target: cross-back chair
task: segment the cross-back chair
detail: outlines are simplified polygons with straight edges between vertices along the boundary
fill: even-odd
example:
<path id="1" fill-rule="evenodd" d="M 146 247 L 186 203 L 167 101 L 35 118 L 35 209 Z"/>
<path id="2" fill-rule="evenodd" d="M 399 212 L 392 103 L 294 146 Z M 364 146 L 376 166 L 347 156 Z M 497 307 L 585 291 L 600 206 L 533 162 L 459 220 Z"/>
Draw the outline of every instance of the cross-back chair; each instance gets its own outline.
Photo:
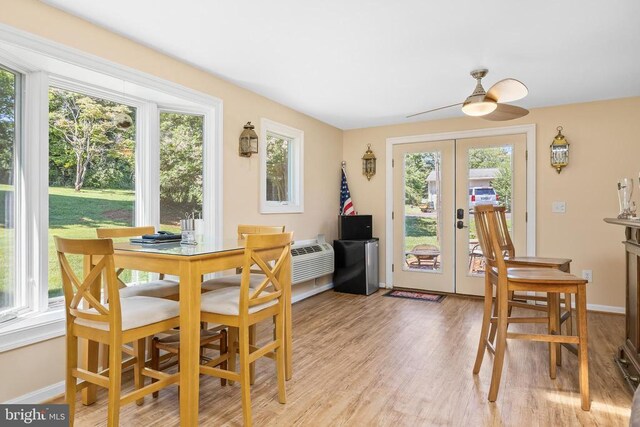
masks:
<path id="1" fill-rule="evenodd" d="M 261 234 L 268 234 L 285 233 L 285 226 L 255 225 L 241 225 L 243 224 L 237 226 L 237 237 L 238 241 L 245 241 L 248 235 Z M 235 274 L 205 281 L 202 286 L 203 291 L 216 290 L 228 286 L 240 286 L 242 268 L 237 268 Z M 261 273 L 259 269 L 254 269 L 250 271 L 257 274 L 251 276 L 251 284 L 254 288 L 261 280 Z"/>
<path id="2" fill-rule="evenodd" d="M 67 239 L 55 236 L 55 244 L 62 277 L 66 316 L 66 401 L 69 406 L 70 426 L 74 421 L 76 392 L 92 384 L 108 389 L 107 426 L 118 426 L 120 406 L 134 401 L 141 406 L 144 396 L 179 381 L 178 373 L 171 375 L 145 368 L 144 345 L 146 337 L 179 326 L 179 305 L 176 301 L 140 296 L 121 299 L 113 257 L 113 245 L 111 239 Z M 97 373 L 78 366 L 78 338 L 109 345 L 109 368 Z M 133 360 L 135 390 L 121 396 L 122 343 L 134 342 Z M 68 255 L 81 255 L 85 257 L 85 265 L 91 266 L 85 276 L 76 272 L 68 259 Z M 103 281 L 109 303 L 100 302 L 100 289 Z M 159 379 L 156 383 L 144 386 L 145 377 Z M 77 379 L 83 380 L 77 384 Z"/>
<path id="3" fill-rule="evenodd" d="M 280 403 L 286 403 L 285 380 L 285 346 L 284 325 L 285 308 L 291 284 L 291 273 L 290 269 L 291 257 L 290 246 L 293 233 L 282 233 L 278 234 L 265 234 L 247 235 L 240 286 L 226 287 L 203 294 L 201 298 L 201 321 L 229 326 L 230 335 L 238 334 L 229 338 L 229 352 L 200 367 L 200 373 L 227 379 L 231 381 L 239 381 L 241 390 L 244 426 L 252 425 L 250 390 L 250 365 L 262 356 L 275 359 L 277 372 L 278 396 Z M 250 328 L 260 322 L 273 317 L 274 332 L 273 340 L 261 347 L 252 346 L 250 339 Z M 254 288 L 250 287 L 250 269 L 253 264 L 263 272 L 262 281 Z M 224 360 L 229 360 L 230 371 L 212 367 Z M 234 371 L 236 351 L 239 355 L 239 374 Z M 277 259 L 273 265 L 266 259 Z"/>
<path id="4" fill-rule="evenodd" d="M 160 274 L 159 280 L 150 281 L 145 283 L 133 284 L 128 286 L 118 277 L 125 270 L 121 268 L 117 270 L 118 281 L 121 289 L 120 296 L 124 298 L 132 296 L 146 296 L 172 299 L 177 300 L 179 295 L 179 285 L 177 281 L 173 280 L 164 279 L 164 274 Z M 139 227 L 97 228 L 96 233 L 98 238 L 107 238 L 112 239 L 121 238 L 136 237 L 148 234 L 154 234 L 156 229 L 152 226 L 143 226 Z"/>
<path id="5" fill-rule="evenodd" d="M 478 374 L 485 351 L 488 350 L 494 354 L 493 369 L 488 399 L 492 402 L 496 400 L 500 383 L 507 339 L 520 339 L 532 341 L 549 342 L 549 374 L 552 379 L 556 377 L 557 361 L 561 344 L 565 345 L 578 356 L 581 405 L 583 410 L 590 410 L 588 378 L 587 322 L 586 313 L 586 281 L 571 274 L 552 268 L 509 268 L 508 257 L 504 256 L 503 242 L 508 231 L 500 218 L 500 210 L 489 205 L 475 207 L 475 220 L 479 241 L 486 259 L 484 310 L 477 355 L 473 373 Z M 514 303 L 508 299 L 516 291 L 546 293 L 548 302 L 546 316 L 524 317 L 512 317 L 509 313 L 509 305 Z M 559 297 L 560 293 L 576 295 L 577 336 L 562 335 L 560 330 Z M 547 334 L 530 334 L 507 332 L 510 323 L 530 323 L 547 324 Z M 495 346 L 488 336 L 491 324 L 497 325 L 497 334 Z M 494 284 L 497 288 L 495 303 L 496 307 L 496 315 L 492 317 L 493 289 Z"/>
<path id="6" fill-rule="evenodd" d="M 276 234 L 285 232 L 285 226 L 259 225 L 246 225 L 242 224 L 237 226 L 237 237 L 239 241 L 245 241 L 248 235 L 267 234 Z M 233 286 L 240 286 L 243 268 L 237 268 L 236 274 L 228 275 L 203 282 L 202 287 L 203 292 L 211 291 Z M 291 314 L 290 300 L 291 296 L 287 296 L 288 303 L 286 307 L 286 327 L 285 331 L 287 344 L 288 348 L 286 354 L 287 380 L 292 377 L 291 324 L 290 318 Z M 250 270 L 250 287 L 255 288 L 262 282 L 264 275 L 260 269 L 252 266 Z M 252 345 L 255 344 L 255 327 L 250 328 L 250 341 Z M 252 362 L 251 367 L 251 385 L 255 380 L 255 372 L 254 365 Z M 238 335 L 230 333 L 230 338 Z"/>

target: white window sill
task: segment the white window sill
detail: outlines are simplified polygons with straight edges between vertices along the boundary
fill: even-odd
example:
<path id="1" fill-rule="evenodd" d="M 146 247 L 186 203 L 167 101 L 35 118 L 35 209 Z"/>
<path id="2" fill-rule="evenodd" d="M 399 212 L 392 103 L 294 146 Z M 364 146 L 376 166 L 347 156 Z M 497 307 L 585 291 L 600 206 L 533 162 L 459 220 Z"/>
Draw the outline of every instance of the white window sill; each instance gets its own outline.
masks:
<path id="1" fill-rule="evenodd" d="M 0 353 L 61 336 L 65 335 L 65 314 L 63 308 L 57 308 L 45 312 L 32 314 L 18 319 L 5 326 L 0 327 Z"/>
<path id="2" fill-rule="evenodd" d="M 289 204 L 267 203 L 263 202 L 260 209 L 260 214 L 268 214 L 291 213 L 304 213 L 304 207 L 299 204 Z"/>

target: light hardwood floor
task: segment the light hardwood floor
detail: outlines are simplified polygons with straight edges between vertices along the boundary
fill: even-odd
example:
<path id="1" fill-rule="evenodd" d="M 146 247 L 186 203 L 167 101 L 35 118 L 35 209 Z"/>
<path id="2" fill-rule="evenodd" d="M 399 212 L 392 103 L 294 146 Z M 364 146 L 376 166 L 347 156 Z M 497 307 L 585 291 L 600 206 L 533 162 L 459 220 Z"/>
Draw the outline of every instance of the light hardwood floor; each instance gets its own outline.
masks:
<path id="1" fill-rule="evenodd" d="M 613 361 L 613 355 L 624 334 L 624 317 L 589 312 L 589 354 L 592 407 L 590 412 L 581 411 L 576 357 L 563 350 L 563 366 L 559 368 L 556 381 L 548 378 L 548 344 L 512 341 L 508 343 L 502 384 L 497 402 L 489 404 L 487 397 L 489 387 L 492 357 L 488 353 L 479 376 L 473 376 L 472 371 L 481 320 L 482 304 L 480 299 L 450 296 L 440 303 L 385 297 L 382 291 L 368 297 L 326 292 L 294 305 L 294 378 L 287 383 L 287 405 L 278 404 L 275 368 L 271 360 L 260 360 L 257 365 L 257 379 L 252 391 L 254 424 L 258 426 L 398 426 L 501 425 L 510 426 L 537 425 L 564 426 L 577 425 L 628 426 L 631 397 Z M 204 426 L 242 425 L 240 390 L 239 385 L 221 387 L 219 380 L 201 376 L 200 424 Z M 172 387 L 162 391 L 158 399 L 146 398 L 143 406 L 129 405 L 121 409 L 121 426 L 168 426 L 179 425 L 177 389 Z M 98 402 L 91 406 L 77 405 L 77 425 L 106 425 L 106 394 L 100 391 Z M 536 325 L 513 325 L 513 330 L 535 330 Z M 259 336 L 269 332 L 262 329 Z"/>

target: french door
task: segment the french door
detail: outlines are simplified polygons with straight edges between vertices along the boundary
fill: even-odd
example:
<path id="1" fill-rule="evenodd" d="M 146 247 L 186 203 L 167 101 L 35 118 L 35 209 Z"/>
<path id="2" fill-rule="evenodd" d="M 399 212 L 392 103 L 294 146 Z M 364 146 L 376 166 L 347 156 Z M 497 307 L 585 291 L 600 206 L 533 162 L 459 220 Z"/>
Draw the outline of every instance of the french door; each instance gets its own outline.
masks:
<path id="1" fill-rule="evenodd" d="M 400 144 L 393 146 L 393 183 L 394 187 L 393 228 L 393 287 L 475 295 L 483 295 L 484 262 L 476 233 L 473 209 L 478 204 L 504 205 L 507 210 L 507 219 L 517 252 L 524 253 L 526 244 L 526 135 L 510 135 Z"/>

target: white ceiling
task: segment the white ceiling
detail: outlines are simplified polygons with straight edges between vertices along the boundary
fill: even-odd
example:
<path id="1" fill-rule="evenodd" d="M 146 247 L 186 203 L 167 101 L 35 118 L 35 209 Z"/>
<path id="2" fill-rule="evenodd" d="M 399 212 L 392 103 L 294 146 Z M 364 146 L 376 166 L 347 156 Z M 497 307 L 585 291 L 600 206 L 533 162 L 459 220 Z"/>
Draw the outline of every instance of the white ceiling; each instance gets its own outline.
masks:
<path id="1" fill-rule="evenodd" d="M 437 1 L 411 0 L 270 0 L 209 1 L 205 0 L 43 0 L 48 3 L 129 38 L 204 69 L 231 82 L 340 128 L 347 129 L 408 122 L 407 114 L 463 101 L 474 89 L 474 81 L 468 74 L 474 68 L 485 67 L 491 70 L 483 82 L 486 89 L 499 79 L 513 77 L 522 81 L 529 87 L 529 96 L 516 104 L 527 108 L 640 95 L 640 0 L 567 0 L 557 1 L 461 0 Z M 422 120 L 461 116 L 458 107 L 412 119 Z"/>

